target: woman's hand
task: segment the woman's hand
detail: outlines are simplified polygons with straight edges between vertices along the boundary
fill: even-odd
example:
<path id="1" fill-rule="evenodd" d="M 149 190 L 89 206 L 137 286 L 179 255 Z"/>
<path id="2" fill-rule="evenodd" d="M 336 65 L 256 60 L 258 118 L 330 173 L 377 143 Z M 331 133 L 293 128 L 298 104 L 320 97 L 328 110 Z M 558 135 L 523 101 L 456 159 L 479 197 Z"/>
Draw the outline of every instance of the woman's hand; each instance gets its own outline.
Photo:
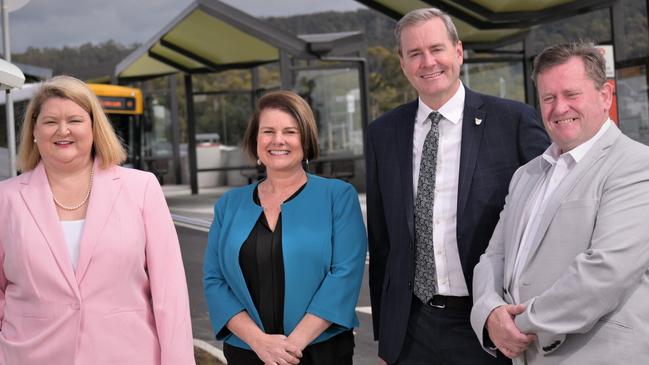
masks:
<path id="1" fill-rule="evenodd" d="M 282 335 L 274 335 L 262 333 L 250 344 L 252 349 L 264 364 L 271 365 L 298 364 L 302 355 L 301 349 L 290 341 L 288 341 L 286 336 Z"/>
<path id="2" fill-rule="evenodd" d="M 241 311 L 230 319 L 227 324 L 227 328 L 251 347 L 261 361 L 268 365 L 275 365 L 298 364 L 302 355 L 301 349 L 291 342 L 287 341 L 287 337 L 283 335 L 272 335 L 264 333 L 255 323 L 250 317 L 246 311 Z"/>

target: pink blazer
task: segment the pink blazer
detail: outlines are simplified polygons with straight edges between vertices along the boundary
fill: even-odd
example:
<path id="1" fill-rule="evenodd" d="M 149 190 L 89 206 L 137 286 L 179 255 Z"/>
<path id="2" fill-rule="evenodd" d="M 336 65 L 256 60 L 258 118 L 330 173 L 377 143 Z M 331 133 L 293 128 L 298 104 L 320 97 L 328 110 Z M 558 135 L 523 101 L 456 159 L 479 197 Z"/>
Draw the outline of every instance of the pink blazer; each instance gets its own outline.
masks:
<path id="1" fill-rule="evenodd" d="M 186 283 L 177 235 L 160 186 L 152 174 L 115 166 L 102 170 L 95 162 L 95 175 L 80 246 L 77 270 L 73 269 L 42 162 L 33 170 L 0 183 L 0 364 L 14 365 L 59 364 L 171 364 L 175 365 L 194 364 L 191 324 Z"/>

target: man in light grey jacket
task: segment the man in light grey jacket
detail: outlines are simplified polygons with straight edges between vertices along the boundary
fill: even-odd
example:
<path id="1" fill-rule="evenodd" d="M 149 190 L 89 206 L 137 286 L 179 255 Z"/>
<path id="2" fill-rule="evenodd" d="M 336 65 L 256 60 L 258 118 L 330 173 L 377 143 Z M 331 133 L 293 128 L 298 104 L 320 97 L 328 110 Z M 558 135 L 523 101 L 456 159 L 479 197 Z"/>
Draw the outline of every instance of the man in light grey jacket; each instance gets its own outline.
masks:
<path id="1" fill-rule="evenodd" d="M 535 59 L 533 76 L 539 95 L 542 118 L 553 143 L 543 154 L 517 170 L 511 182 L 505 206 L 488 248 L 475 268 L 473 283 L 474 305 L 471 315 L 472 326 L 485 349 L 492 352 L 497 348 L 518 364 L 649 364 L 649 204 L 649 148 L 626 137 L 609 118 L 613 89 L 606 81 L 604 60 L 601 54 L 592 44 L 579 42 L 548 47 Z"/>

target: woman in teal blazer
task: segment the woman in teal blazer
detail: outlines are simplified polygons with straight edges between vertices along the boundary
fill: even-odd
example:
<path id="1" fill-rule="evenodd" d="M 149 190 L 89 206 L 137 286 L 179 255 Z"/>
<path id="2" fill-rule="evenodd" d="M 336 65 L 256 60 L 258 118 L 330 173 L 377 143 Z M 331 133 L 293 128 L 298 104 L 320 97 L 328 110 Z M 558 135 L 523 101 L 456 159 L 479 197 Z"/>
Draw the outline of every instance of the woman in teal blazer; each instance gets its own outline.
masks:
<path id="1" fill-rule="evenodd" d="M 261 98 L 246 134 L 245 149 L 266 167 L 267 178 L 261 182 L 228 191 L 216 202 L 214 220 L 209 234 L 204 266 L 204 286 L 212 325 L 218 339 L 225 341 L 224 350 L 230 364 L 275 363 L 313 363 L 310 359 L 317 358 L 319 363 L 351 363 L 353 348 L 352 328 L 358 325 L 355 310 L 364 269 L 367 240 L 357 193 L 351 185 L 339 180 L 323 178 L 305 173 L 301 161 L 317 157 L 317 132 L 313 115 L 307 103 L 294 93 L 282 91 L 270 93 Z M 271 324 L 280 317 L 280 323 Z"/>

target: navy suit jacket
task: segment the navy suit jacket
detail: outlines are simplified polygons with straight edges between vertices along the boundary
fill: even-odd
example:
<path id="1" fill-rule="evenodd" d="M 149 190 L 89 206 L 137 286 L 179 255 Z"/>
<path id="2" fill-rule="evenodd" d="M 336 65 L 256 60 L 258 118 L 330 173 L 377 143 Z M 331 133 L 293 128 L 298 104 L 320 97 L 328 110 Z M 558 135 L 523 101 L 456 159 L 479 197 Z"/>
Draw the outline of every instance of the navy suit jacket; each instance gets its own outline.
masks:
<path id="1" fill-rule="evenodd" d="M 413 135 L 418 101 L 413 101 L 384 114 L 368 126 L 366 146 L 367 200 L 367 215 L 370 261 L 370 289 L 375 339 L 379 339 L 379 356 L 390 363 L 396 361 L 404 342 L 412 297 L 412 283 L 414 276 L 414 209 L 412 165 Z M 476 93 L 466 89 L 463 117 L 457 208 L 457 240 L 462 269 L 470 294 L 474 267 L 485 250 L 499 218 L 511 177 L 517 168 L 543 152 L 550 142 L 535 110 L 526 104 Z"/>

